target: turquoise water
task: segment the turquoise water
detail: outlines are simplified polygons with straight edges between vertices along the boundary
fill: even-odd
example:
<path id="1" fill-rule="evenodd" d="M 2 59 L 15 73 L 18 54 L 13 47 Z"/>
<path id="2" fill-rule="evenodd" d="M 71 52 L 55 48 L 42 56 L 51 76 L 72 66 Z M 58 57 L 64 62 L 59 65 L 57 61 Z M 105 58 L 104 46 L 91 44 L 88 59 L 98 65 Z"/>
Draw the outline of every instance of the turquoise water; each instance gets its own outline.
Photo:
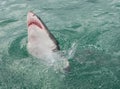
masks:
<path id="1" fill-rule="evenodd" d="M 120 0 L 50 0 L 1 0 L 0 3 L 0 89 L 120 89 Z M 35 58 L 28 54 L 26 47 L 27 41 L 27 31 L 26 20 L 27 12 L 31 10 L 41 17 L 44 22 L 59 42 L 61 50 L 64 54 L 69 60 L 70 64 L 70 71 L 66 73 L 63 73 L 59 71 L 54 70 L 54 68 L 44 65 L 40 60 Z M 72 55 L 68 53 L 73 52 Z"/>

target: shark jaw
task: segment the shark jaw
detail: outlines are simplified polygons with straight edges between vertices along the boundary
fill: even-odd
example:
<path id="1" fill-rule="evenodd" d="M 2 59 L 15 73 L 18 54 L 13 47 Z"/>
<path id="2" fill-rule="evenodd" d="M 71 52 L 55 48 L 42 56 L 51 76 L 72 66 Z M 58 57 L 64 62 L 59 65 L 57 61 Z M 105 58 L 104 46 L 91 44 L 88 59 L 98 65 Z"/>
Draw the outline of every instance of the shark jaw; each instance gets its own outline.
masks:
<path id="1" fill-rule="evenodd" d="M 36 25 L 37 26 L 41 29 L 43 29 L 44 25 L 43 27 L 42 24 L 36 15 L 32 12 L 28 12 L 27 19 L 27 23 L 28 27 L 33 26 L 31 25 Z"/>
<path id="2" fill-rule="evenodd" d="M 29 53 L 37 58 L 44 60 L 44 61 L 50 63 L 48 64 L 52 64 L 55 66 L 56 64 L 54 65 L 54 63 L 58 62 L 57 63 L 59 66 L 59 64 L 63 66 L 61 67 L 66 70 L 68 70 L 69 66 L 69 64 L 68 60 L 63 57 L 62 57 L 58 54 L 59 48 L 59 47 L 58 43 L 53 35 L 52 35 L 43 22 L 39 17 L 32 12 L 28 12 L 27 17 L 28 34 L 28 41 L 27 48 Z"/>

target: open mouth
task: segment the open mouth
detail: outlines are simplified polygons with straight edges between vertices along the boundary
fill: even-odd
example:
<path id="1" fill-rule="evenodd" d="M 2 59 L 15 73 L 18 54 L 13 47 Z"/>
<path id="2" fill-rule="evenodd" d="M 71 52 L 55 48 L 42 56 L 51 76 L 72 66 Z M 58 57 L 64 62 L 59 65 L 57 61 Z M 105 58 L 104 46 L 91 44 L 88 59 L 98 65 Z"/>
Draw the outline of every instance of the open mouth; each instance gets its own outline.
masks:
<path id="1" fill-rule="evenodd" d="M 28 27 L 32 25 L 35 25 L 42 29 L 42 27 L 39 21 L 34 20 L 30 20 L 28 23 Z"/>
<path id="2" fill-rule="evenodd" d="M 27 20 L 28 27 L 34 25 L 35 25 L 42 29 L 42 24 L 39 19 L 34 13 L 30 12 L 28 14 L 28 19 L 27 17 L 28 21 Z"/>

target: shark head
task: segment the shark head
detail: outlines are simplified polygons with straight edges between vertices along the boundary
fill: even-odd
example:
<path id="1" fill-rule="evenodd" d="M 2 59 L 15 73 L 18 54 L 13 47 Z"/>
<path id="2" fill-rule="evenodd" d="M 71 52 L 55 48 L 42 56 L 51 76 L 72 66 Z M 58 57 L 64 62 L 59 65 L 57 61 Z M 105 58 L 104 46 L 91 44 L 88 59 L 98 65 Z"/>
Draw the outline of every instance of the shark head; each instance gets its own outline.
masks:
<path id="1" fill-rule="evenodd" d="M 35 27 L 36 25 L 39 29 L 43 30 L 47 28 L 45 26 L 39 17 L 37 15 L 30 11 L 29 13 L 28 11 L 27 20 L 27 24 L 28 28 L 29 28 L 34 25 Z"/>

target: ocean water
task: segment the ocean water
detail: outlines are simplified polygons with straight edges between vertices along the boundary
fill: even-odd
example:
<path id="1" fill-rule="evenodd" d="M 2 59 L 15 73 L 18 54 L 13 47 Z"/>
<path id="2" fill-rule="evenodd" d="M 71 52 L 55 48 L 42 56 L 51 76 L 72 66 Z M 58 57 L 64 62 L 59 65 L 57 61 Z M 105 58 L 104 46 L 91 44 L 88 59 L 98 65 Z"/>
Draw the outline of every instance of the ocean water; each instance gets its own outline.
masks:
<path id="1" fill-rule="evenodd" d="M 0 89 L 120 89 L 120 0 L 0 0 Z M 58 40 L 61 50 L 66 58 L 68 58 L 70 65 L 70 71 L 65 73 L 58 71 L 51 67 L 45 65 L 38 59 L 34 57 L 29 54 L 26 47 L 27 41 L 27 32 L 26 19 L 28 11 L 32 11 L 36 13 L 44 22 L 56 38 Z"/>

